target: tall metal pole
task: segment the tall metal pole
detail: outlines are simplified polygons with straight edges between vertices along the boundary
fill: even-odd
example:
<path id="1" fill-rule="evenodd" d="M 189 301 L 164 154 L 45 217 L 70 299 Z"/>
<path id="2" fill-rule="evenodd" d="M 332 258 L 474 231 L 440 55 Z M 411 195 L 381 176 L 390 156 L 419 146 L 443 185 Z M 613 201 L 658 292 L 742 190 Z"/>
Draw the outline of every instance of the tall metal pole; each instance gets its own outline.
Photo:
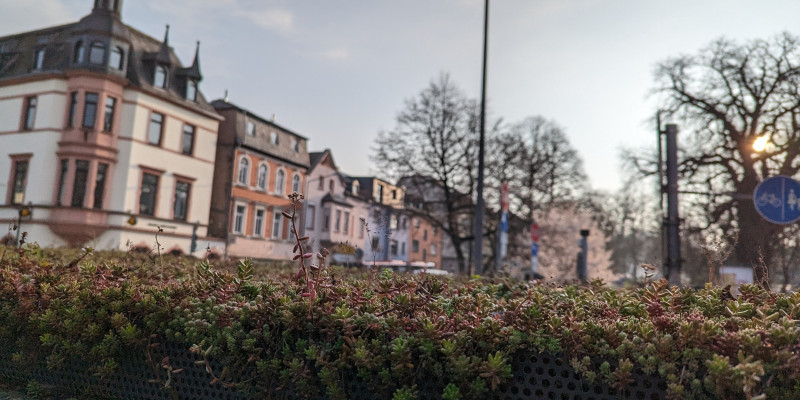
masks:
<path id="1" fill-rule="evenodd" d="M 485 0 L 484 27 L 483 58 L 482 83 L 480 126 L 479 153 L 478 177 L 477 186 L 477 199 L 474 232 L 474 273 L 479 275 L 483 273 L 483 255 L 482 248 L 483 238 L 484 200 L 483 196 L 484 176 L 484 156 L 485 134 L 485 122 L 487 65 L 488 32 L 489 12 L 489 0 Z"/>
<path id="2" fill-rule="evenodd" d="M 666 124 L 666 131 L 667 203 L 667 217 L 666 221 L 667 229 L 667 266 L 666 277 L 671 284 L 680 285 L 681 264 L 680 249 L 679 215 L 678 208 L 678 172 L 677 149 L 677 137 L 678 129 L 676 124 Z"/>

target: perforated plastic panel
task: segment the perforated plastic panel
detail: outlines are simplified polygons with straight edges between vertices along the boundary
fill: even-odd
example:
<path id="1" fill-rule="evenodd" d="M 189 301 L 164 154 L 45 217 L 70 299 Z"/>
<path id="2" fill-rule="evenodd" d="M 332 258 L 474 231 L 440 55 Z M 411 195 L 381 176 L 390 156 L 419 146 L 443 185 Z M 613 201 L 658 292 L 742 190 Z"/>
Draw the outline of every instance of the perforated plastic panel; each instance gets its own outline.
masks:
<path id="1" fill-rule="evenodd" d="M 205 366 L 193 363 L 198 359 L 184 346 L 171 344 L 166 346 L 154 348 L 151 352 L 153 360 L 158 361 L 167 355 L 173 369 L 183 368 L 182 372 L 174 375 L 169 389 L 163 388 L 167 378 L 165 370 L 157 367 L 158 376 L 147 362 L 144 352 L 133 354 L 120 360 L 116 373 L 102 379 L 87 372 L 88 365 L 76 363 L 56 371 L 47 371 L 42 362 L 30 371 L 20 368 L 10 361 L 14 350 L 9 346 L 0 346 L 0 378 L 25 382 L 33 380 L 63 388 L 74 394 L 94 393 L 103 396 L 136 400 L 208 399 L 221 400 L 247 400 L 253 398 L 264 398 L 292 400 L 299 397 L 285 391 L 249 396 L 239 392 L 235 388 L 209 384 L 212 378 L 205 370 Z M 512 360 L 512 379 L 499 387 L 497 391 L 489 393 L 489 398 L 500 400 L 535 399 L 570 400 L 614 400 L 622 398 L 637 400 L 656 400 L 665 398 L 667 384 L 660 378 L 634 373 L 634 381 L 623 394 L 605 384 L 598 382 L 591 384 L 581 378 L 562 357 L 545 354 L 518 353 Z M 356 400 L 380 399 L 386 396 L 371 391 L 353 373 L 347 373 L 344 388 L 348 398 Z M 416 381 L 420 400 L 440 399 L 446 382 L 431 376 L 422 376 Z M 220 364 L 212 360 L 211 366 L 217 375 L 223 370 Z M 161 383 L 151 382 L 157 375 Z"/>

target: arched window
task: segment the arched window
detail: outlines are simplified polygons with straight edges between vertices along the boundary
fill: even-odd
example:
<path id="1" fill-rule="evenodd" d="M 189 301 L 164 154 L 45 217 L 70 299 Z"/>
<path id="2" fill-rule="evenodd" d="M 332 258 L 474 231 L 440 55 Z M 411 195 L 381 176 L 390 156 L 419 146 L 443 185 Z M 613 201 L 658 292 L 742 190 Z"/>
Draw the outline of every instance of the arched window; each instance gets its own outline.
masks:
<path id="1" fill-rule="evenodd" d="M 167 72 L 165 67 L 158 65 L 155 69 L 154 82 L 154 86 L 161 88 L 165 88 L 167 81 Z"/>
<path id="2" fill-rule="evenodd" d="M 266 190 L 267 184 L 268 169 L 266 165 L 265 164 L 261 164 L 258 171 L 257 181 L 257 185 L 259 189 L 264 190 Z"/>
<path id="3" fill-rule="evenodd" d="M 239 166 L 237 178 L 238 183 L 246 185 L 248 184 L 249 162 L 247 158 L 243 156 L 239 162 Z"/>
<path id="4" fill-rule="evenodd" d="M 292 179 L 292 192 L 295 192 L 300 193 L 301 191 L 300 187 L 301 183 L 301 179 L 299 175 L 295 174 Z"/>
<path id="5" fill-rule="evenodd" d="M 197 83 L 195 80 L 189 79 L 187 82 L 186 95 L 186 99 L 193 101 L 197 101 Z"/>
<path id="6" fill-rule="evenodd" d="M 79 41 L 75 46 L 73 56 L 73 62 L 76 63 L 84 63 L 85 61 L 85 47 L 83 41 Z"/>
<path id="7" fill-rule="evenodd" d="M 93 42 L 90 47 L 89 56 L 89 62 L 93 64 L 103 65 L 105 60 L 105 51 L 106 49 L 104 44 L 100 42 Z"/>
<path id="8" fill-rule="evenodd" d="M 279 194 L 283 194 L 285 190 L 285 172 L 282 170 L 278 170 L 277 174 L 276 175 L 276 179 L 275 192 Z"/>
<path id="9" fill-rule="evenodd" d="M 359 182 L 357 181 L 353 181 L 352 188 L 352 194 L 354 195 L 358 195 L 359 193 Z"/>
<path id="10" fill-rule="evenodd" d="M 120 70 L 124 69 L 123 68 L 123 62 L 124 58 L 123 55 L 123 50 L 118 46 L 114 46 L 111 51 L 109 59 L 109 65 L 113 68 Z"/>

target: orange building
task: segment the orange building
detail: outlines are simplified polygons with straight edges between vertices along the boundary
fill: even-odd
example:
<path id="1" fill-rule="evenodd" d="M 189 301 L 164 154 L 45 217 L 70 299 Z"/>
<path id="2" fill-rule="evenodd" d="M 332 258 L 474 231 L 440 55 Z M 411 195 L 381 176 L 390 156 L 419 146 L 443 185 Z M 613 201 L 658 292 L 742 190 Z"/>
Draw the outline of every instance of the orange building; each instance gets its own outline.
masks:
<path id="1" fill-rule="evenodd" d="M 226 239 L 227 255 L 235 257 L 249 257 L 259 259 L 291 259 L 294 241 L 290 234 L 289 221 L 281 214 L 290 204 L 288 195 L 294 192 L 303 193 L 309 162 L 306 138 L 225 100 L 216 100 L 211 104 L 225 119 L 220 125 L 217 146 L 214 179 L 209 228 L 209 235 Z"/>

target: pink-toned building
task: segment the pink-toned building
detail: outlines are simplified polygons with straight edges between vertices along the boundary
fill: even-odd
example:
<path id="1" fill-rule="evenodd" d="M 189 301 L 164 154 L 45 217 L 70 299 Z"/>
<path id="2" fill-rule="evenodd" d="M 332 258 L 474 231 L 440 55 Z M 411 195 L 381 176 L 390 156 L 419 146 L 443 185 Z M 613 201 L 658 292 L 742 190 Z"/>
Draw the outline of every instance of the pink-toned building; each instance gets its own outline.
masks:
<path id="1" fill-rule="evenodd" d="M 0 222 L 13 222 L 21 205 L 33 207 L 33 216 L 23 221 L 23 230 L 28 232 L 29 240 L 48 246 L 88 246 L 96 248 L 154 248 L 157 230 L 162 250 L 203 255 L 207 246 L 221 252 L 223 242 L 207 236 L 218 126 L 222 118 L 206 100 L 198 88 L 202 79 L 197 51 L 191 66 L 183 66 L 168 43 L 168 28 L 163 40 L 153 38 L 123 23 L 121 16 L 122 0 L 95 0 L 91 13 L 76 23 L 0 37 L 0 173 L 5 189 L 0 208 Z"/>

